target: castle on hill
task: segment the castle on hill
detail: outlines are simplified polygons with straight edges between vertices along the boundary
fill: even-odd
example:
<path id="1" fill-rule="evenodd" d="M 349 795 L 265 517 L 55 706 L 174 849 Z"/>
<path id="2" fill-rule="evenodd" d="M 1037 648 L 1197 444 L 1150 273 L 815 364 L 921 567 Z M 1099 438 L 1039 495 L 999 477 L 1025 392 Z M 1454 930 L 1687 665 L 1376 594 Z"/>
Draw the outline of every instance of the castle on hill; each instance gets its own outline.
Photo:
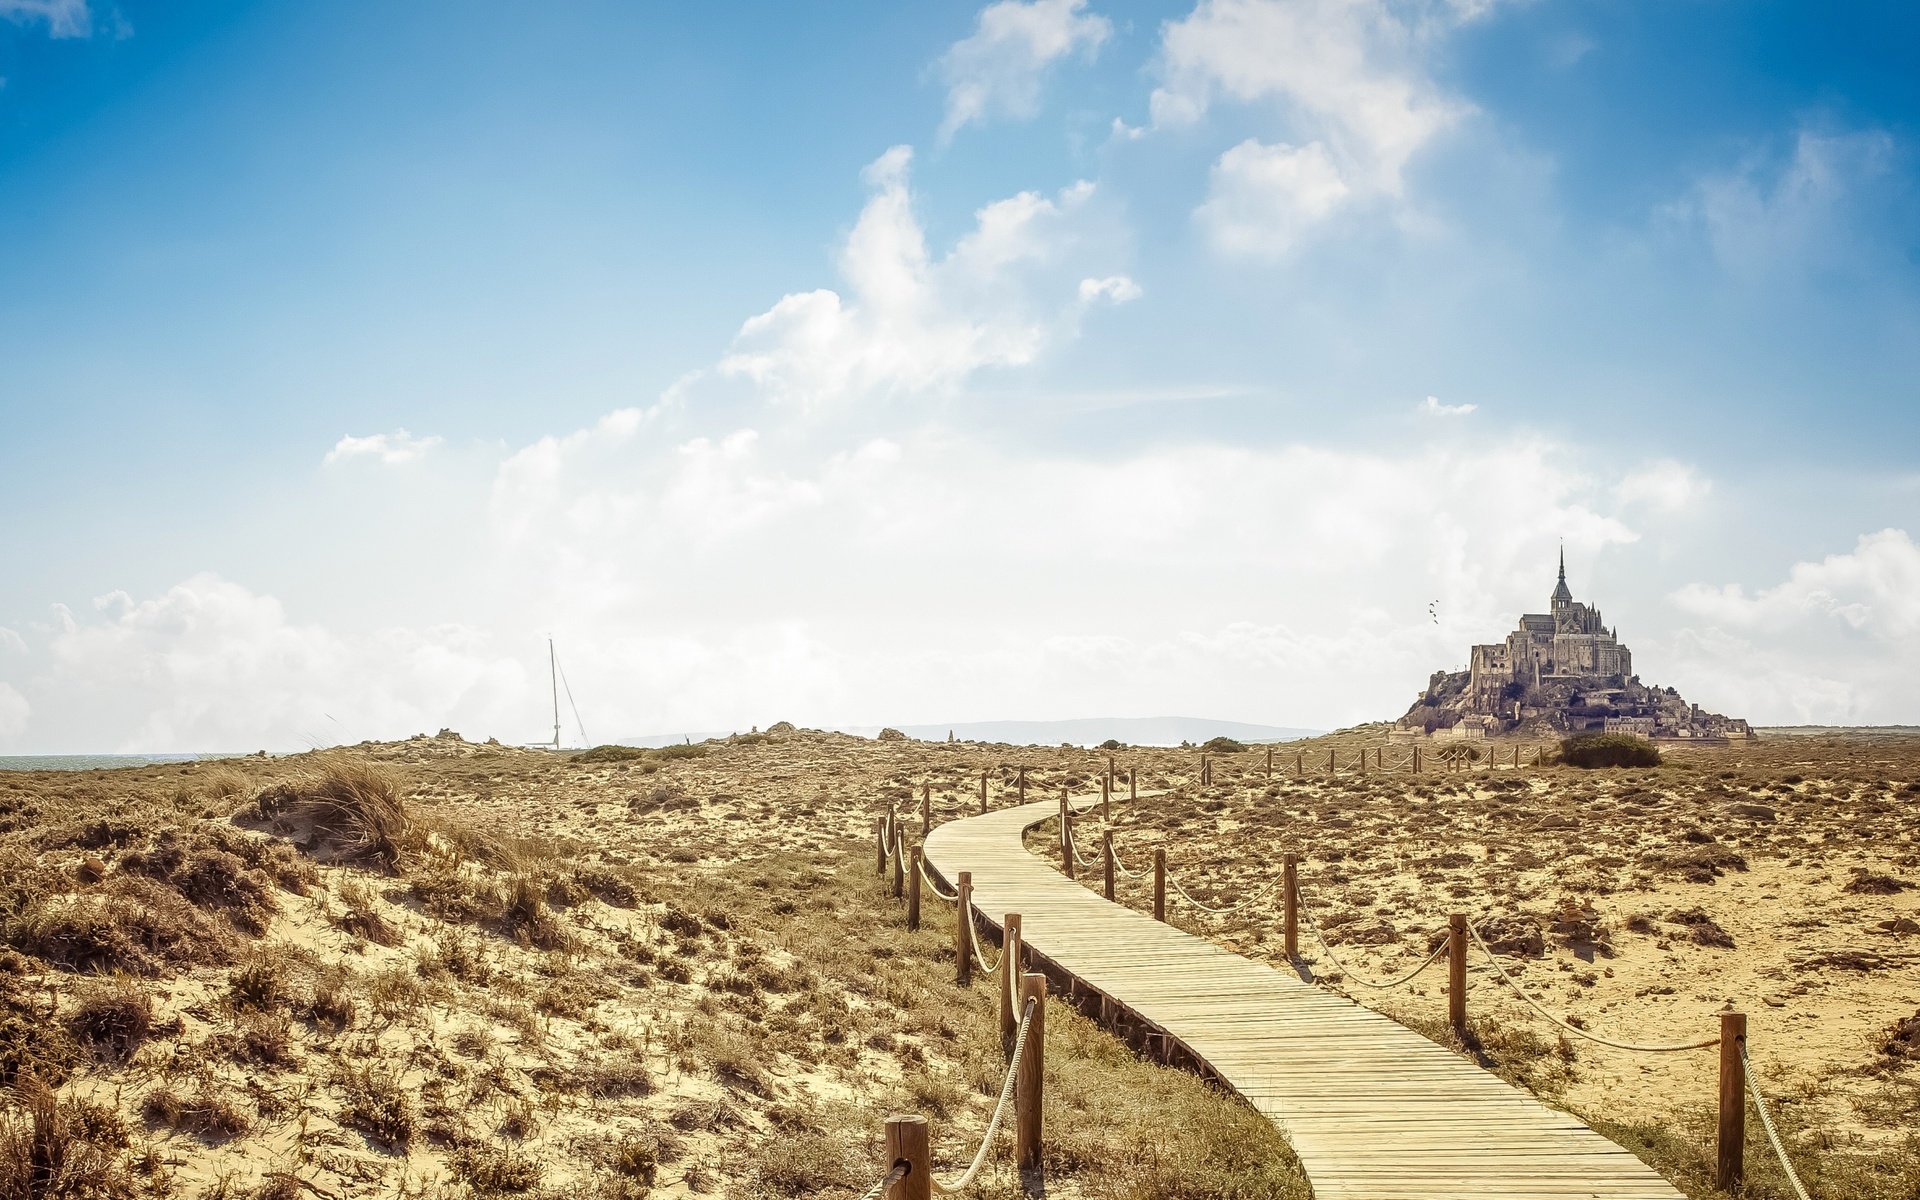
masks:
<path id="1" fill-rule="evenodd" d="M 1655 739 L 1724 740 L 1751 737 L 1748 722 L 1706 712 L 1685 702 L 1674 689 L 1645 686 L 1633 672 L 1631 652 L 1605 623 L 1597 607 L 1575 601 L 1568 585 L 1563 549 L 1548 614 L 1525 614 L 1503 641 L 1473 646 L 1466 672 L 1435 672 L 1425 692 L 1396 724 L 1393 736 L 1404 741 L 1421 737 L 1478 738 L 1512 732 L 1553 735 L 1587 731 L 1621 732 Z"/>

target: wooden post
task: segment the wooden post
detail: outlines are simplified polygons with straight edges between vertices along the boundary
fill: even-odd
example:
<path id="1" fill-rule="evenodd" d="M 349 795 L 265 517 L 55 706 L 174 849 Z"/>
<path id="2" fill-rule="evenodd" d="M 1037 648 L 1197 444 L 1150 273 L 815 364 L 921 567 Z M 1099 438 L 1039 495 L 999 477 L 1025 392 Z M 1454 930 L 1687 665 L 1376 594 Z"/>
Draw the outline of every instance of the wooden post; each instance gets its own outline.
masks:
<path id="1" fill-rule="evenodd" d="M 1115 756 L 1110 753 L 1107 757 L 1107 768 L 1106 773 L 1107 789 L 1110 793 L 1116 778 L 1115 773 Z"/>
<path id="2" fill-rule="evenodd" d="M 979 791 L 980 811 L 983 816 L 988 810 L 988 769 L 982 768 Z"/>
<path id="3" fill-rule="evenodd" d="M 1029 1001 L 1033 1003 L 1031 1022 L 1023 1053 L 1016 1072 L 1016 1163 L 1023 1170 L 1037 1169 L 1042 1163 L 1042 1112 L 1044 1081 L 1044 1015 L 1047 986 L 1044 974 L 1031 973 L 1022 976 L 1020 1009 L 1024 1011 Z"/>
<path id="4" fill-rule="evenodd" d="M 1018 771 L 1017 788 L 1018 786 L 1018 799 L 1023 805 L 1026 801 L 1026 769 L 1023 765 Z"/>
<path id="5" fill-rule="evenodd" d="M 955 936 L 956 968 L 956 982 L 963 987 L 970 984 L 972 963 L 971 944 L 972 929 L 971 902 L 972 876 L 970 871 L 962 871 L 956 875 L 956 888 L 957 894 Z"/>
<path id="6" fill-rule="evenodd" d="M 1288 853 L 1283 858 L 1284 928 L 1284 952 L 1287 959 L 1292 960 L 1298 957 L 1298 891 L 1297 872 L 1298 854 Z"/>
<path id="7" fill-rule="evenodd" d="M 1164 848 L 1156 848 L 1154 854 L 1153 915 L 1157 921 L 1165 922 L 1166 873 Z"/>
<path id="8" fill-rule="evenodd" d="M 1412 750 L 1412 770 L 1415 775 L 1421 773 L 1421 751 L 1419 746 L 1415 745 Z"/>
<path id="9" fill-rule="evenodd" d="M 1265 752 L 1265 775 L 1268 780 L 1271 780 L 1273 775 L 1273 745 L 1268 745 Z"/>
<path id="10" fill-rule="evenodd" d="M 1113 779 L 1110 769 L 1108 774 L 1102 781 L 1102 821 L 1110 822 L 1111 818 L 1110 803 Z"/>
<path id="11" fill-rule="evenodd" d="M 891 1114 L 885 1122 L 885 1153 L 889 1172 L 904 1162 L 907 1171 L 884 1195 L 880 1200 L 932 1200 L 932 1184 L 929 1129 L 926 1117 L 918 1115 Z"/>
<path id="12" fill-rule="evenodd" d="M 1131 802 L 1137 800 L 1137 766 L 1130 768 L 1129 774 L 1129 798 Z"/>
<path id="13" fill-rule="evenodd" d="M 884 875 L 888 851 L 886 825 L 884 815 L 875 818 L 875 833 L 877 852 L 876 874 Z"/>
<path id="14" fill-rule="evenodd" d="M 1744 1179 L 1744 1147 L 1746 1100 L 1744 1070 L 1740 1052 L 1746 1041 L 1746 1015 L 1738 1012 L 1722 1012 L 1721 1016 L 1717 1161 L 1714 1186 L 1718 1190 L 1737 1190 Z"/>
<path id="15" fill-rule="evenodd" d="M 923 848 L 916 846 L 911 853 L 911 868 L 908 880 L 907 905 L 907 923 L 910 931 L 917 931 L 920 927 L 921 917 L 922 869 Z"/>
<path id="16" fill-rule="evenodd" d="M 1021 913 L 1008 913 L 1003 916 L 999 1001 L 1000 1026 L 1004 1055 L 1011 1055 L 1018 1024 L 1020 967 Z"/>
<path id="17" fill-rule="evenodd" d="M 1068 879 L 1075 879 L 1075 869 L 1070 801 L 1064 790 L 1060 800 L 1061 850 L 1063 872 Z"/>
<path id="18" fill-rule="evenodd" d="M 1333 774 L 1337 773 L 1336 758 L 1336 752 L 1334 748 L 1329 747 L 1328 756 L 1328 770 L 1329 774 Z"/>
<path id="19" fill-rule="evenodd" d="M 1103 892 L 1105 900 L 1112 901 L 1115 896 L 1115 859 L 1112 844 L 1112 831 L 1108 829 L 1103 831 L 1102 838 L 1104 873 Z"/>
<path id="20" fill-rule="evenodd" d="M 1464 914 L 1454 913 L 1449 915 L 1448 944 L 1449 971 L 1448 997 L 1449 1024 L 1456 1033 L 1464 1033 L 1466 1029 L 1466 969 L 1467 919 Z"/>
<path id="21" fill-rule="evenodd" d="M 904 870 L 905 862 L 904 833 L 896 826 L 894 831 L 892 896 L 900 899 L 904 894 Z"/>
<path id="22" fill-rule="evenodd" d="M 1304 756 L 1303 751 L 1296 750 L 1296 776 L 1302 776 L 1304 773 Z"/>
<path id="23" fill-rule="evenodd" d="M 1362 747 L 1358 760 L 1358 769 L 1359 773 L 1364 774 L 1367 770 L 1367 751 L 1365 747 Z"/>
<path id="24" fill-rule="evenodd" d="M 922 839 L 926 836 L 930 830 L 930 782 L 923 782 L 923 790 L 921 806 Z"/>

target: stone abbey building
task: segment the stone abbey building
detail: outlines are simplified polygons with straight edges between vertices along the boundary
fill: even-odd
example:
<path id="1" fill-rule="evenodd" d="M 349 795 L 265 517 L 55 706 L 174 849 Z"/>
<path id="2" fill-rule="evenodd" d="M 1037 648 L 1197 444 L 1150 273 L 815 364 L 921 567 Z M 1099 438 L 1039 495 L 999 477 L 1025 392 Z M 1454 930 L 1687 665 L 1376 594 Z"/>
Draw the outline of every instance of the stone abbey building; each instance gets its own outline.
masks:
<path id="1" fill-rule="evenodd" d="M 1425 692 L 1395 727 L 1395 738 L 1477 738 L 1512 732 L 1540 735 L 1587 731 L 1621 732 L 1658 739 L 1717 740 L 1751 737 L 1749 724 L 1688 705 L 1674 689 L 1646 686 L 1634 675 L 1631 652 L 1605 623 L 1598 608 L 1575 601 L 1567 582 L 1563 549 L 1548 614 L 1525 614 L 1504 641 L 1473 646 L 1466 672 L 1435 672 Z"/>

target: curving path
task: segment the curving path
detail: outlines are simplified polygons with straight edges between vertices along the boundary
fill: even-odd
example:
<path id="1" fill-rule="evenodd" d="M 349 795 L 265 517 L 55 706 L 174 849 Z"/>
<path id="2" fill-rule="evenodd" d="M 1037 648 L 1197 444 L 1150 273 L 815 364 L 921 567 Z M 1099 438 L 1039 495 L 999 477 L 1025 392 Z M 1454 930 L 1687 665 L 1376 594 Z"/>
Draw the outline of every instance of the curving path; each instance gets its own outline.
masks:
<path id="1" fill-rule="evenodd" d="M 1023 939 L 1035 961 L 1070 998 L 1171 1058 L 1185 1057 L 1271 1119 L 1290 1140 L 1320 1200 L 1490 1200 L 1497 1197 L 1679 1200 L 1682 1194 L 1627 1150 L 1402 1025 L 1320 988 L 1102 898 L 1023 849 L 1023 833 L 1058 813 L 1058 801 L 1042 801 L 949 822 L 930 831 L 924 849 L 927 865 L 950 884 L 960 871 L 972 872 L 974 904 L 981 920 L 997 931 L 1004 913 L 1021 913 Z"/>

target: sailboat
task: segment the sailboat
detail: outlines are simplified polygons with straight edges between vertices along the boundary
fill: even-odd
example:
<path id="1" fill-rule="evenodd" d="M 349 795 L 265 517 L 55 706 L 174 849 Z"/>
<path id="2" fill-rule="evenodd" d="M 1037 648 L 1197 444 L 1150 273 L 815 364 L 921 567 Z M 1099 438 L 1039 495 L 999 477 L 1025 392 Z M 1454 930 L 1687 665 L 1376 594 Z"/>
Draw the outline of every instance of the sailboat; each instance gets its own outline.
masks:
<path id="1" fill-rule="evenodd" d="M 549 749 L 556 752 L 563 749 L 561 737 L 561 721 L 558 699 L 561 689 L 565 688 L 580 736 L 582 745 L 590 745 L 575 702 L 563 671 L 559 668 L 553 639 L 549 636 L 548 641 L 553 723 L 552 742 L 527 743 L 527 748 Z"/>

